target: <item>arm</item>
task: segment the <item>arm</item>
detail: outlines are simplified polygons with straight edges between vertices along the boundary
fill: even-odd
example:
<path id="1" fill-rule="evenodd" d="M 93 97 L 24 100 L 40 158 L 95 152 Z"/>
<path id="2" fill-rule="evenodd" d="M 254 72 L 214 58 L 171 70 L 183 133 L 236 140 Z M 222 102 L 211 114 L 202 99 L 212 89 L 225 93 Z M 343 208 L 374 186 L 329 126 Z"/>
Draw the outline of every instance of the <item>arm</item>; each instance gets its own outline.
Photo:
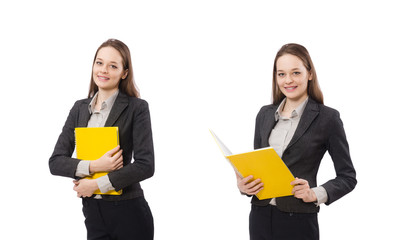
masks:
<path id="1" fill-rule="evenodd" d="M 122 150 L 120 150 L 120 146 L 118 146 L 104 154 L 101 158 L 91 161 L 82 160 L 78 165 L 76 173 L 76 176 L 84 177 L 97 172 L 113 171 L 122 168 L 123 166 Z M 92 196 L 94 192 L 98 189 L 103 193 L 107 192 L 114 189 L 109 179 L 108 175 L 95 179 L 81 179 L 78 181 L 73 181 L 74 185 L 75 185 L 73 189 L 77 192 L 77 197 L 88 197 Z"/>
<path id="2" fill-rule="evenodd" d="M 329 137 L 327 146 L 330 155 L 333 161 L 336 174 L 336 178 L 329 181 L 322 185 L 325 189 L 328 195 L 328 201 L 325 203 L 328 205 L 337 200 L 348 193 L 354 189 L 357 183 L 356 176 L 356 172 L 352 163 L 349 152 L 349 148 L 342 122 L 339 116 L 338 112 L 334 115 L 330 122 L 331 126 L 330 125 L 331 132 Z"/>
<path id="3" fill-rule="evenodd" d="M 258 149 L 261 148 L 261 143 L 260 128 L 261 124 L 260 123 L 261 118 L 260 115 L 262 111 L 262 107 L 260 111 L 258 114 L 257 114 L 255 126 L 254 141 L 254 149 Z"/>
<path id="4" fill-rule="evenodd" d="M 134 112 L 132 127 L 132 137 L 133 141 L 132 145 L 134 161 L 126 165 L 122 168 L 116 171 L 108 173 L 108 176 L 112 184 L 117 191 L 136 182 L 139 182 L 151 177 L 154 173 L 154 154 L 152 133 L 149 109 L 146 101 L 142 100 Z"/>
<path id="5" fill-rule="evenodd" d="M 75 158 L 71 158 L 75 147 L 75 135 L 74 131 L 76 126 L 76 120 L 78 117 L 79 105 L 81 104 L 77 101 L 71 110 L 60 135 L 58 139 L 53 153 L 49 160 L 49 167 L 52 174 L 62 176 L 74 178 L 90 175 L 95 172 L 113 171 L 122 167 L 122 152 L 119 146 L 109 151 L 99 159 L 91 162 L 80 160 Z"/>
<path id="6" fill-rule="evenodd" d="M 296 178 L 296 180 L 291 182 L 291 185 L 294 185 L 293 191 L 294 197 L 301 199 L 305 202 L 314 202 L 318 205 L 325 203 L 328 205 L 337 200 L 354 189 L 356 182 L 356 175 L 349 153 L 349 149 L 342 123 L 339 117 L 339 113 L 335 111 L 333 116 L 329 120 L 330 125 L 326 129 L 330 129 L 330 133 L 327 144 L 327 148 L 333 161 L 337 176 L 335 179 L 331 180 L 319 187 L 311 188 L 305 179 Z"/>
<path id="7" fill-rule="evenodd" d="M 79 102 L 76 102 L 70 111 L 67 119 L 60 135 L 55 146 L 54 151 L 49 160 L 49 165 L 50 171 L 53 175 L 57 175 L 62 176 L 74 178 L 76 177 L 75 172 L 76 174 L 77 167 L 80 161 L 79 159 L 71 158 L 75 147 L 74 129 L 76 125 L 76 121 L 78 114 Z"/>

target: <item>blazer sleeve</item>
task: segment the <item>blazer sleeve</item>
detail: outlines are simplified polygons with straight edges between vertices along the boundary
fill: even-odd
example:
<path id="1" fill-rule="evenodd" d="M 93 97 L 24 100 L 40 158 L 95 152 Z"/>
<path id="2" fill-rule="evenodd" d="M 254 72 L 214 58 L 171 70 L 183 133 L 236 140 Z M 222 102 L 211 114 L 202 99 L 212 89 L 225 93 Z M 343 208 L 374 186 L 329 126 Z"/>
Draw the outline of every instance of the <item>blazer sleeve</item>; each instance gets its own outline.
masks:
<path id="1" fill-rule="evenodd" d="M 136 182 L 139 182 L 151 177 L 154 173 L 154 152 L 152 134 L 150 115 L 148 105 L 146 101 L 142 100 L 134 114 L 133 119 L 133 130 L 132 134 L 133 144 L 133 155 L 134 161 L 118 170 L 108 174 L 110 180 L 113 186 L 117 191 Z"/>
<path id="2" fill-rule="evenodd" d="M 49 160 L 49 166 L 51 174 L 56 175 L 74 178 L 76 178 L 75 173 L 80 160 L 71 157 L 74 151 L 75 145 L 74 130 L 76 121 L 78 114 L 79 102 L 76 102 L 70 111 L 67 119 L 60 135 L 58 139 L 53 152 Z"/>
<path id="3" fill-rule="evenodd" d="M 264 109 L 265 105 L 264 107 L 262 107 L 257 115 L 256 120 L 255 126 L 254 141 L 254 149 L 258 149 L 261 148 L 261 137 L 260 133 L 261 123 L 263 116 L 262 116 Z"/>
<path id="4" fill-rule="evenodd" d="M 342 122 L 340 118 L 339 114 L 336 110 L 330 121 L 331 126 L 330 127 L 331 131 L 329 136 L 327 145 L 328 151 L 332 159 L 336 173 L 336 178 L 329 181 L 322 185 L 326 189 L 328 196 L 328 201 L 325 203 L 328 205 L 350 192 L 354 189 L 357 183 L 356 176 L 356 172 L 350 157 L 349 148 Z"/>

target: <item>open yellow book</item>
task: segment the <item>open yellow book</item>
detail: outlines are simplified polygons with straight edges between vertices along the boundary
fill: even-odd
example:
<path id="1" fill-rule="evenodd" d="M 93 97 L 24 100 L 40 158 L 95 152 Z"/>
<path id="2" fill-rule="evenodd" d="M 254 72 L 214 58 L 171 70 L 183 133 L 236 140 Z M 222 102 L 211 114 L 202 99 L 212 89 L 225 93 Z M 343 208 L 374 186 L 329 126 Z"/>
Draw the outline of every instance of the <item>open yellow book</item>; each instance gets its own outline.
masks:
<path id="1" fill-rule="evenodd" d="M 96 128 L 75 128 L 76 150 L 77 158 L 81 160 L 96 160 L 103 156 L 106 152 L 114 148 L 119 145 L 119 132 L 118 127 L 100 127 Z M 113 190 L 106 193 L 101 193 L 98 189 L 94 194 L 122 195 L 122 190 L 118 191 Z M 108 174 L 108 172 L 98 172 L 90 176 L 85 179 L 95 179 Z"/>
<path id="2" fill-rule="evenodd" d="M 263 189 L 256 195 L 260 200 L 292 195 L 293 186 L 290 183 L 296 179 L 294 177 L 288 168 L 272 147 L 259 149 L 249 152 L 238 154 L 232 154 L 230 151 L 216 135 L 210 130 L 211 133 L 223 154 L 229 161 L 240 177 L 246 177 L 250 175 L 254 177 L 252 181 L 259 178 L 263 184 Z"/>

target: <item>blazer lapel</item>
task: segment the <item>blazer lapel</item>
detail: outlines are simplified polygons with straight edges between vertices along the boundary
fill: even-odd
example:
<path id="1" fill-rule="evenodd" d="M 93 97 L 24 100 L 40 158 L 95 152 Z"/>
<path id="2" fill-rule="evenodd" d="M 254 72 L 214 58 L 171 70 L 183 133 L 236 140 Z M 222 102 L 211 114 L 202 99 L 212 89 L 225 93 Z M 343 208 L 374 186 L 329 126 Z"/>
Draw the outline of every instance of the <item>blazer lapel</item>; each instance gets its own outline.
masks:
<path id="1" fill-rule="evenodd" d="M 78 127 L 87 127 L 89 119 L 90 119 L 90 114 L 88 106 L 91 101 L 91 99 L 88 99 L 82 103 L 79 109 Z"/>
<path id="2" fill-rule="evenodd" d="M 285 150 L 289 148 L 299 140 L 302 135 L 306 132 L 308 128 L 317 116 L 318 116 L 319 112 L 319 108 L 318 103 L 317 103 L 313 100 L 309 98 L 309 100 L 303 113 L 296 130 L 289 144 Z"/>
<path id="3" fill-rule="evenodd" d="M 124 94 L 120 92 L 119 93 L 112 108 L 105 124 L 105 127 L 108 127 L 113 126 L 121 114 L 126 108 L 128 105 L 128 97 Z"/>

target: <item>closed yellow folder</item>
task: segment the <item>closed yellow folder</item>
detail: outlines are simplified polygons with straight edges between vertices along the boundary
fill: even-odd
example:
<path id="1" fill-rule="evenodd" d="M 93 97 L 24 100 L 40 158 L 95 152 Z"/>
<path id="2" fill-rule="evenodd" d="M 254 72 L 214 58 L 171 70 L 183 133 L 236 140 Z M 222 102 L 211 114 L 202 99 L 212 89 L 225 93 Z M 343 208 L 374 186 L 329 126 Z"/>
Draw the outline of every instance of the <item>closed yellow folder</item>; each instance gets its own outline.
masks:
<path id="1" fill-rule="evenodd" d="M 293 186 L 290 183 L 296 179 L 285 164 L 272 147 L 259 149 L 249 152 L 238 154 L 232 154 L 229 149 L 225 146 L 215 134 L 211 130 L 211 133 L 223 154 L 229 161 L 240 177 L 246 177 L 251 175 L 254 177 L 252 181 L 259 178 L 263 184 L 263 189 L 256 195 L 260 200 L 292 195 Z"/>
<path id="2" fill-rule="evenodd" d="M 118 127 L 100 127 L 96 128 L 75 128 L 76 148 L 77 158 L 81 160 L 96 160 L 103 156 L 106 152 L 114 148 L 119 145 L 119 132 Z M 118 191 L 113 190 L 106 193 L 101 193 L 98 189 L 94 194 L 122 195 L 122 190 Z M 95 179 L 108 174 L 108 172 L 98 172 L 90 176 L 85 179 Z"/>

